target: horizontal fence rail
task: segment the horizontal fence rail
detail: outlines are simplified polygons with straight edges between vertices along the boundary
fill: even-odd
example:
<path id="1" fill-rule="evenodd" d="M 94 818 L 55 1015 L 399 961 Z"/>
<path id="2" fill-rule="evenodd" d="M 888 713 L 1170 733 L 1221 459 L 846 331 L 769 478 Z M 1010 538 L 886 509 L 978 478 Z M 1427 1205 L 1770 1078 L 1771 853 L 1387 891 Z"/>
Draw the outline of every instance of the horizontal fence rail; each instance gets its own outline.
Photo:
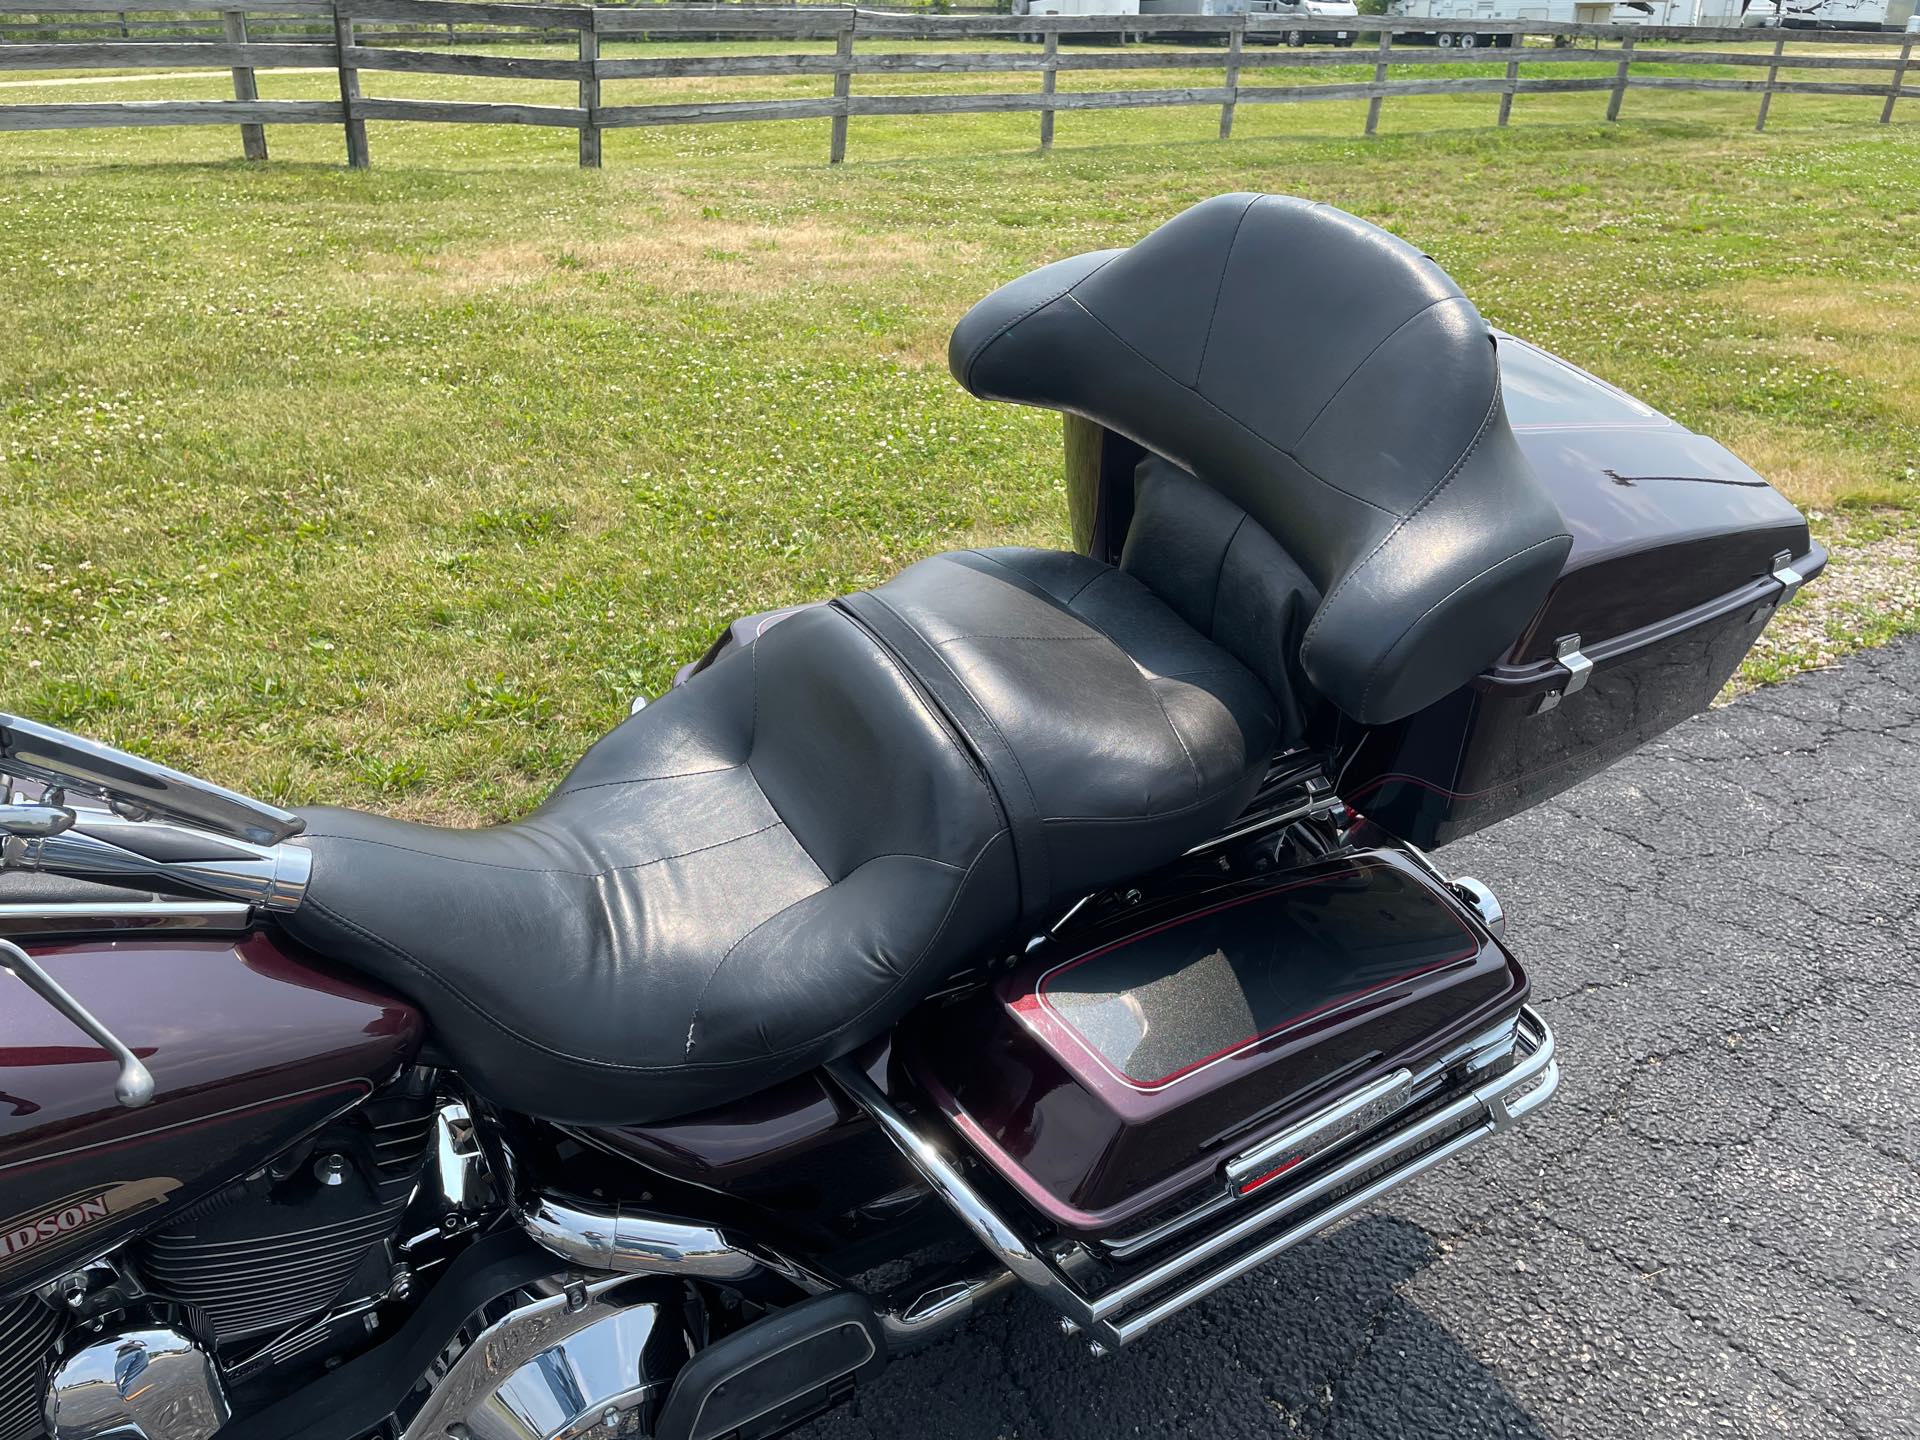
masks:
<path id="1" fill-rule="evenodd" d="M 1916 37 L 1891 33 L 1410 18 L 1300 19 L 1266 14 L 1081 16 L 931 15 L 831 6 L 568 5 L 467 0 L 248 0 L 243 8 L 193 7 L 163 12 L 128 10 L 122 0 L 48 0 L 13 21 L 0 14 L 0 71 L 230 69 L 234 99 L 0 104 L 0 131 L 183 125 L 238 125 L 247 159 L 267 158 L 267 125 L 341 125 L 351 166 L 369 165 L 368 121 L 529 125 L 577 131 L 581 165 L 599 166 L 605 129 L 777 120 L 828 120 L 830 164 L 844 160 L 850 117 L 998 113 L 1036 113 L 1040 149 L 1052 147 L 1057 113 L 1171 106 L 1219 107 L 1221 139 L 1227 139 L 1239 105 L 1366 100 L 1369 136 L 1391 96 L 1497 95 L 1499 126 L 1508 125 L 1518 95 L 1605 93 L 1607 121 L 1618 120 L 1629 89 L 1755 94 L 1759 129 L 1777 93 L 1880 98 L 1880 122 L 1892 121 L 1898 101 L 1920 99 L 1920 72 L 1910 68 Z M 574 83 L 576 103 L 380 98 L 361 94 L 362 71 Z M 822 77 L 832 89 L 816 97 L 608 104 L 603 83 L 696 78 Z M 624 46 L 655 40 L 831 40 L 832 51 L 724 55 L 602 55 L 604 40 Z M 1024 78 L 1026 87 L 978 92 L 857 93 L 855 77 L 1001 75 Z M 1061 91 L 1059 74 L 1219 70 L 1220 84 Z M 262 68 L 335 71 L 337 100 L 260 99 L 255 73 Z M 1033 41 L 1034 49 L 924 51 L 860 49 L 860 41 Z M 1130 38 L 1193 42 L 1177 50 L 1071 50 L 1063 41 Z M 560 55 L 484 55 L 452 46 L 536 41 L 565 48 Z M 1326 66 L 1371 67 L 1371 79 L 1322 83 L 1272 83 Z M 1635 66 L 1709 66 L 1762 70 L 1750 78 L 1635 73 Z M 1860 53 L 1789 53 L 1789 38 Z M 1465 64 L 1503 65 L 1504 74 L 1448 74 Z M 1570 64 L 1613 67 L 1599 76 L 1555 73 Z M 1846 74 L 1848 79 L 1783 78 L 1782 71 Z M 1770 51 L 1705 48 L 1772 40 Z M 1415 68 L 1414 76 L 1389 76 L 1389 66 Z M 1305 49 L 1316 36 L 1337 44 Z"/>

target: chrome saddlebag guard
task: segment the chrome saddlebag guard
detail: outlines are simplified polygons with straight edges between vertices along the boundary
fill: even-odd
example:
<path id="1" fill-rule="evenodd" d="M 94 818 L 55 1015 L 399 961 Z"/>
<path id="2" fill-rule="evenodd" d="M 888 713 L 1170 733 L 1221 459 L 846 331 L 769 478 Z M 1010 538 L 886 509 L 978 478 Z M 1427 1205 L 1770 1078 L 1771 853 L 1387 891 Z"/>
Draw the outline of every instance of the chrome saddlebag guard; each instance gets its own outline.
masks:
<path id="1" fill-rule="evenodd" d="M 1526 1002 L 1526 979 L 1492 930 L 1478 884 L 1448 886 L 1408 851 L 1363 851 L 1258 881 L 1233 884 L 1103 926 L 1061 954 L 1043 948 L 988 989 L 954 1002 L 902 1037 L 889 1094 L 858 1068 L 840 1063 L 829 1070 L 999 1262 L 1058 1308 L 1068 1333 L 1084 1332 L 1098 1350 L 1126 1344 L 1171 1315 L 1448 1158 L 1504 1130 L 1547 1100 L 1559 1081 L 1551 1032 Z"/>

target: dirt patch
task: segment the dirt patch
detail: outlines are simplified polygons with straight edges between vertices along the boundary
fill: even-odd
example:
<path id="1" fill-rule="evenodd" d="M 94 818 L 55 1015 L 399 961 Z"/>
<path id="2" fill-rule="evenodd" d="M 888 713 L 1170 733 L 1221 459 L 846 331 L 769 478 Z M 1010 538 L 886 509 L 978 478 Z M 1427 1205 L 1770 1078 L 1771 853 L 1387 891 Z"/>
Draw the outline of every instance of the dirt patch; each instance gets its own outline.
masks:
<path id="1" fill-rule="evenodd" d="M 662 292 L 762 298 L 812 286 L 870 284 L 877 271 L 932 272 L 966 266 L 977 247 L 909 232 L 865 233 L 814 218 L 761 222 L 707 216 L 670 206 L 665 213 L 637 219 L 628 233 L 611 238 L 560 243 L 520 242 L 473 252 L 450 252 L 434 258 L 428 265 L 458 289 L 493 289 L 534 284 L 574 274 L 616 273 Z"/>

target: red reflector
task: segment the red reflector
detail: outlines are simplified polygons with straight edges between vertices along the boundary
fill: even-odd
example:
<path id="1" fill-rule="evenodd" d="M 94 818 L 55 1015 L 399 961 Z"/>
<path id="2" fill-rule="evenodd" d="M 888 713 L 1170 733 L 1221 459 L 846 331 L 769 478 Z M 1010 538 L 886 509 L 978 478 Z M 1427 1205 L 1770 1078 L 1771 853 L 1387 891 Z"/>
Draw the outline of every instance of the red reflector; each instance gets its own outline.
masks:
<path id="1" fill-rule="evenodd" d="M 1244 1196 L 1250 1194 L 1283 1175 L 1307 1158 L 1305 1155 L 1297 1155 L 1268 1170 L 1241 1183 L 1237 1188 L 1237 1195 Z"/>

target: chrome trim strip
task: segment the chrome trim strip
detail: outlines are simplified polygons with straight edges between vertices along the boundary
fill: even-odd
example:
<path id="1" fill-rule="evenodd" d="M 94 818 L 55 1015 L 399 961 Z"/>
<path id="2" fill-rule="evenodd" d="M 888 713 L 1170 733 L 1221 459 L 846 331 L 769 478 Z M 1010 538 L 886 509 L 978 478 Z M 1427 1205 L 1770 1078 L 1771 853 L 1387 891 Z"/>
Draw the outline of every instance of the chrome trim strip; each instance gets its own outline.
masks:
<path id="1" fill-rule="evenodd" d="M 1124 1260 L 1143 1252 L 1234 1205 L 1238 1199 L 1231 1191 L 1221 1190 L 1197 1204 L 1192 1208 L 1144 1231 L 1118 1239 L 1103 1237 L 1100 1242 L 1102 1250 L 1113 1259 Z"/>
<path id="2" fill-rule="evenodd" d="M 68 935 L 110 930 L 182 929 L 215 932 L 241 932 L 251 927 L 253 908 L 241 902 L 185 900 L 121 901 L 65 901 L 0 903 L 0 936 Z"/>
<path id="3" fill-rule="evenodd" d="M 1381 1123 L 1413 1102 L 1413 1074 L 1402 1068 L 1340 1098 L 1292 1126 L 1229 1161 L 1225 1167 L 1228 1180 L 1236 1186 L 1269 1168 L 1276 1160 L 1298 1152 L 1303 1160 L 1376 1123 Z M 1368 1115 L 1384 1106 L 1380 1113 Z"/>
<path id="4" fill-rule="evenodd" d="M 840 1060 L 827 1066 L 828 1073 L 867 1112 L 975 1236 L 1016 1276 L 1039 1292 L 1096 1345 L 1124 1345 L 1169 1316 L 1447 1158 L 1501 1132 L 1545 1102 L 1557 1087 L 1559 1076 L 1552 1033 L 1532 1008 L 1522 1009 L 1518 1027 L 1522 1057 L 1512 1069 L 1486 1081 L 1428 1115 L 1392 1131 L 1304 1185 L 1288 1191 L 1178 1253 L 1092 1298 L 1085 1294 L 1010 1223 L 995 1212 L 933 1140 L 917 1131 L 858 1068 Z M 1226 1255 L 1271 1227 L 1385 1163 L 1394 1169 L 1297 1221 L 1246 1253 Z M 1191 1272 L 1224 1255 L 1228 1257 L 1214 1269 L 1181 1284 L 1162 1299 L 1147 1303 Z M 1422 1154 L 1407 1153 L 1462 1123 L 1470 1127 Z"/>

